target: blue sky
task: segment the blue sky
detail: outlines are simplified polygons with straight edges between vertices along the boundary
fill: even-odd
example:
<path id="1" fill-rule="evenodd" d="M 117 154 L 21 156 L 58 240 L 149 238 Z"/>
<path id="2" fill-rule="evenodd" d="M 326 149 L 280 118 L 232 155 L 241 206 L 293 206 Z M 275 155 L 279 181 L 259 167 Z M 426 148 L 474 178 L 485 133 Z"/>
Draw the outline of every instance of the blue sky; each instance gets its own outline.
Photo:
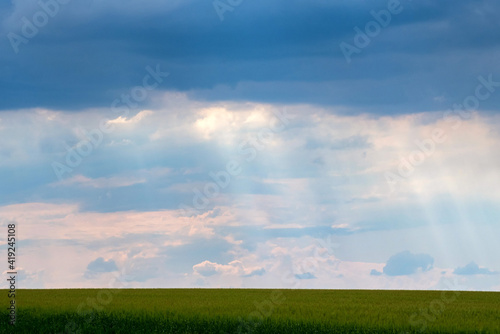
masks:
<path id="1" fill-rule="evenodd" d="M 22 287 L 106 287 L 114 277 L 125 287 L 247 287 L 413 289 L 455 289 L 500 291 L 499 243 L 500 195 L 499 155 L 500 133 L 499 4 L 493 1 L 260 1 L 159 1 L 44 0 L 38 1 L 0 1 L 0 81 L 0 224 L 18 223 L 20 273 Z"/>

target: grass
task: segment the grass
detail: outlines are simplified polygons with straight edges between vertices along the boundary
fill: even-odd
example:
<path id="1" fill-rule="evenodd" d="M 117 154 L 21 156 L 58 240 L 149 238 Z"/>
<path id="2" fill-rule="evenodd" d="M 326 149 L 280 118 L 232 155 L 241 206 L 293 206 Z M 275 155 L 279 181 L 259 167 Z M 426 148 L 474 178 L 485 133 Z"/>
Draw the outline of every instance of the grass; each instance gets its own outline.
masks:
<path id="1" fill-rule="evenodd" d="M 1 316 L 4 320 L 0 327 L 0 333 L 224 333 L 422 333 L 500 333 L 500 292 L 462 292 L 420 291 L 354 290 L 282 290 L 248 289 L 62 289 L 58 290 L 18 290 L 16 295 L 17 311 L 16 326 L 8 325 L 7 307 L 2 307 Z M 1 290 L 2 295 L 7 296 L 7 290 Z"/>

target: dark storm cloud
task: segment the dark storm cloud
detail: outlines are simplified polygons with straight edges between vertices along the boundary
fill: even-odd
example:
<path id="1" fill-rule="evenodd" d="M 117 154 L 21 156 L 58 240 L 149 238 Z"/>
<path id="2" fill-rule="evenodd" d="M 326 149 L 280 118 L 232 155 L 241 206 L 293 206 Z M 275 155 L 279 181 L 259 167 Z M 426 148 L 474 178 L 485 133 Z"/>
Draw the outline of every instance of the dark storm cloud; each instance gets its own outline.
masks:
<path id="1" fill-rule="evenodd" d="M 387 8 L 388 1 L 246 1 L 224 14 L 224 21 L 220 20 L 211 1 L 153 1 L 145 2 L 132 1 L 71 1 L 61 7 L 34 36 L 18 46 L 19 52 L 15 54 L 8 38 L 9 32 L 22 36 L 23 16 L 30 20 L 42 9 L 36 1 L 15 1 L 8 6 L 4 0 L 0 6 L 0 15 L 3 19 L 0 61 L 0 87 L 3 97 L 0 109 L 35 107 L 75 109 L 110 105 L 117 96 L 142 82 L 146 67 L 158 64 L 172 75 L 158 89 L 189 91 L 194 98 L 208 99 L 257 100 L 275 102 L 301 102 L 344 106 L 388 113 L 444 108 L 470 94 L 477 76 L 492 73 L 499 80 L 496 64 L 498 57 L 500 4 L 494 1 L 401 1 L 402 12 L 392 16 L 390 24 L 347 63 L 338 44 L 342 42 L 353 44 L 356 26 L 363 30 L 366 23 L 372 21 L 371 10 L 378 12 Z M 496 97 L 482 103 L 482 108 L 492 108 L 499 102 Z"/>

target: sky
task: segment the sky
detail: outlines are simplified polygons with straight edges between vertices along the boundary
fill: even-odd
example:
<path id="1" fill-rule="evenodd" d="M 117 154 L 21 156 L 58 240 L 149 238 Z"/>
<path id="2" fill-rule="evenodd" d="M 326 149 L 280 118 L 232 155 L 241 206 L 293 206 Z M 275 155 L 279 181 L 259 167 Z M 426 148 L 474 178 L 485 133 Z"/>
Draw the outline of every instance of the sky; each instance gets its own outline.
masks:
<path id="1" fill-rule="evenodd" d="M 297 0 L 105 0 L 0 0 L 0 223 L 6 235 L 8 224 L 16 223 L 16 264 L 21 288 L 88 288 L 92 287 L 215 288 L 436 289 L 500 291 L 500 155 L 500 3 L 492 0 L 435 1 Z M 7 253 L 7 239 L 2 236 L 0 248 Z"/>

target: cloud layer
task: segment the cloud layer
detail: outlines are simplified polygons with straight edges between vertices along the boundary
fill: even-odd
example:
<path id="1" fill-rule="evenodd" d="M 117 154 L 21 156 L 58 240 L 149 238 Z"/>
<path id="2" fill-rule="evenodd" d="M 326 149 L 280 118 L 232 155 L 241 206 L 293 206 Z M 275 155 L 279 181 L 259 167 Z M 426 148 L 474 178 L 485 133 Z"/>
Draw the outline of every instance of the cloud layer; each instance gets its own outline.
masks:
<path id="1" fill-rule="evenodd" d="M 17 1 L 0 6 L 2 46 L 0 87 L 5 94 L 0 109 L 32 108 L 36 107 L 77 110 L 93 107 L 110 107 L 115 98 L 141 84 L 147 67 L 157 65 L 172 74 L 157 89 L 187 92 L 198 100 L 248 100 L 279 103 L 297 102 L 339 106 L 350 112 L 369 109 L 378 114 L 396 114 L 430 110 L 458 103 L 474 89 L 474 80 L 479 75 L 493 74 L 498 81 L 500 77 L 495 65 L 499 50 L 498 28 L 498 3 L 489 0 L 473 1 L 400 1 L 400 10 L 381 31 L 368 39 L 368 43 L 352 56 L 352 62 L 348 64 L 340 47 L 341 42 L 356 46 L 357 31 L 365 31 L 370 22 L 377 22 L 373 14 L 387 10 L 387 1 L 353 2 L 297 1 L 248 1 L 226 13 L 222 22 L 210 1 L 193 0 L 187 1 L 128 1 L 126 5 L 118 1 L 83 1 L 66 3 L 25 43 L 9 42 L 9 33 L 23 38 L 26 24 L 23 17 L 33 25 L 33 17 L 45 10 L 35 1 Z M 483 104 L 484 108 L 497 110 L 499 96 L 494 96 Z"/>
<path id="2" fill-rule="evenodd" d="M 499 157 L 500 135 L 500 74 L 498 70 L 500 5 L 490 0 L 432 1 L 245 1 L 228 12 L 217 11 L 210 0 L 97 1 L 17 0 L 0 3 L 0 88 L 3 93 L 0 108 L 0 225 L 17 222 L 23 287 L 102 287 L 114 280 L 122 287 L 251 287 L 498 290 L 500 195 Z"/>

